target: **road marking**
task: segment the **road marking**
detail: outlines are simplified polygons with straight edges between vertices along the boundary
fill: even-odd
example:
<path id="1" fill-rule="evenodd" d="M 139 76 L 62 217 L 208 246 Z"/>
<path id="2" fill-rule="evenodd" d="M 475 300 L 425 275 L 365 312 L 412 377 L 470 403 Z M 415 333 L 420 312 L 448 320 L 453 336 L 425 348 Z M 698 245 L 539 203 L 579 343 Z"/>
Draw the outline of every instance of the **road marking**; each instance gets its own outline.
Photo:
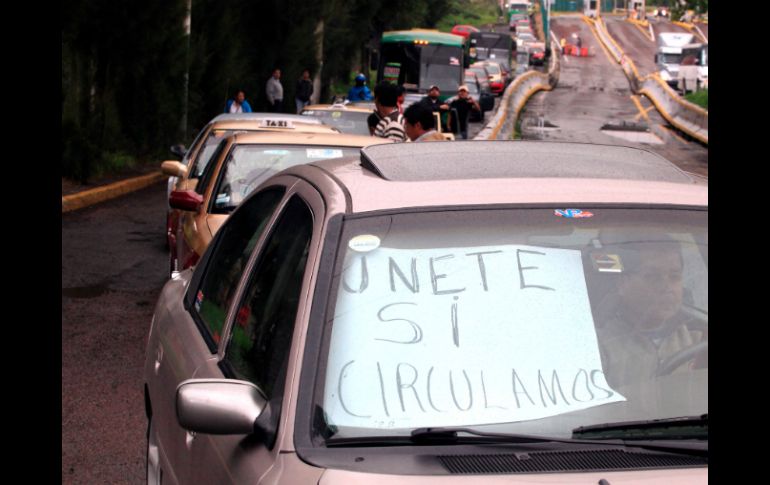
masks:
<path id="1" fill-rule="evenodd" d="M 650 119 L 648 115 L 650 110 L 654 109 L 654 104 L 646 108 L 643 107 L 640 100 L 638 96 L 634 95 L 631 95 L 630 98 L 634 103 L 640 113 L 635 116 L 634 121 L 638 121 L 639 117 L 644 117 L 650 123 Z"/>
<path id="2" fill-rule="evenodd" d="M 639 116 L 638 114 L 635 118 L 636 121 L 641 116 L 645 118 L 649 123 L 650 119 L 647 114 L 648 110 L 649 112 L 649 107 L 646 111 L 644 108 L 636 95 L 631 95 L 630 98 L 634 103 L 639 111 Z"/>

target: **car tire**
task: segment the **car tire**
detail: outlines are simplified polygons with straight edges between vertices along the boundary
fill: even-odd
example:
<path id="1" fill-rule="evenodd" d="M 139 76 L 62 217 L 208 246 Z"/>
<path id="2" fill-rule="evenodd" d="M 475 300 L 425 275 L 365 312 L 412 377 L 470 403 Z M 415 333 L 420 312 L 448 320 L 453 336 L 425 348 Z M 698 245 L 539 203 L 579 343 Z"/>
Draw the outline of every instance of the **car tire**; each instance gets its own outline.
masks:
<path id="1" fill-rule="evenodd" d="M 159 449 L 157 443 L 157 438 L 155 434 L 152 419 L 148 419 L 147 439 L 146 462 L 146 483 L 149 485 L 160 485 L 161 481 L 160 480 L 161 475 L 160 464 Z"/>

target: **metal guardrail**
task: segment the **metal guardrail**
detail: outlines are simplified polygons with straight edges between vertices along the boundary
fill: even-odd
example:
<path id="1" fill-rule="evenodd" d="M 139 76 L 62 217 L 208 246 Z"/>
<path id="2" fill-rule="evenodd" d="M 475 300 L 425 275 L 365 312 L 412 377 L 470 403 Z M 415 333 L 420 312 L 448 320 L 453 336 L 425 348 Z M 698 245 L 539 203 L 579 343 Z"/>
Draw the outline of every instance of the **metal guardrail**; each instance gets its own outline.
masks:
<path id="1" fill-rule="evenodd" d="M 591 21 L 595 32 L 610 54 L 620 65 L 629 81 L 632 92 L 646 96 L 653 104 L 662 116 L 673 126 L 703 143 L 708 145 L 708 111 L 684 99 L 677 93 L 669 87 L 667 83 L 654 74 L 641 78 L 635 65 L 625 54 L 608 32 L 606 26 L 601 19 Z"/>
<path id="2" fill-rule="evenodd" d="M 482 140 L 507 140 L 511 139 L 521 110 L 526 104 L 531 96 L 542 90 L 550 90 L 556 87 L 559 78 L 560 64 L 559 57 L 560 48 L 557 43 L 552 42 L 551 57 L 548 73 L 543 73 L 535 71 L 529 71 L 517 77 L 506 89 L 500 104 L 500 108 L 484 129 L 473 139 Z"/>

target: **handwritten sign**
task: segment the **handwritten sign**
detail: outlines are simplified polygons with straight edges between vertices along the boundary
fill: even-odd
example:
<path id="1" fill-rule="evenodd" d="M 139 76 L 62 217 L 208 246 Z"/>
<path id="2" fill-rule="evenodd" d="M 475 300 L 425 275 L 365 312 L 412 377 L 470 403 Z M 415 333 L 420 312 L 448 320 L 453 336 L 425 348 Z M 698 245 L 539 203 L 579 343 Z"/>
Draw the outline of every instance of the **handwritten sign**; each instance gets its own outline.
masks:
<path id="1" fill-rule="evenodd" d="M 579 251 L 518 245 L 463 248 L 395 249 L 382 246 L 366 252 L 348 251 L 337 300 L 329 353 L 323 406 L 332 425 L 384 428 L 485 424 L 538 419 L 626 399 L 610 388 L 604 377 Z"/>

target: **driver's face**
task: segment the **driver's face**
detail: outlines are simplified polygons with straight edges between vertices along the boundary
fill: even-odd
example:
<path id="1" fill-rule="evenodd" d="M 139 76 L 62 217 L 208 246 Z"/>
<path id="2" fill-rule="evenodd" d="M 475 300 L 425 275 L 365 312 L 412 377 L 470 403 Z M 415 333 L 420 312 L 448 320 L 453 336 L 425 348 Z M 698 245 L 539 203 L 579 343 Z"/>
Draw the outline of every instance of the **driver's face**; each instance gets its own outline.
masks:
<path id="1" fill-rule="evenodd" d="M 619 285 L 619 294 L 628 317 L 633 319 L 635 324 L 642 329 L 653 329 L 658 327 L 677 313 L 682 302 L 683 293 L 682 274 L 683 270 L 681 256 L 676 250 L 659 252 L 655 251 L 640 251 L 642 262 L 636 270 L 624 274 Z"/>

